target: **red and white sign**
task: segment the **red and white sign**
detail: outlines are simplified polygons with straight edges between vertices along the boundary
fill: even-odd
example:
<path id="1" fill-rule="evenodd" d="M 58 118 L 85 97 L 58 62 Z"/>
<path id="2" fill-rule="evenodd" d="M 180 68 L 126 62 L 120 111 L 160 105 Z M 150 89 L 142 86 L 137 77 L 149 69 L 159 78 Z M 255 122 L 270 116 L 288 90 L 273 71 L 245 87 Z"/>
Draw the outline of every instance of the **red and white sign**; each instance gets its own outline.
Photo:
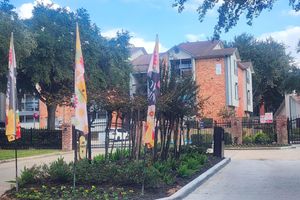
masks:
<path id="1" fill-rule="evenodd" d="M 265 113 L 265 115 L 261 115 L 260 118 L 260 123 L 273 123 L 273 113 Z"/>
<path id="2" fill-rule="evenodd" d="M 273 113 L 265 113 L 265 123 L 273 123 Z"/>
<path id="3" fill-rule="evenodd" d="M 260 123 L 262 124 L 266 123 L 265 120 L 265 115 L 260 115 Z"/>

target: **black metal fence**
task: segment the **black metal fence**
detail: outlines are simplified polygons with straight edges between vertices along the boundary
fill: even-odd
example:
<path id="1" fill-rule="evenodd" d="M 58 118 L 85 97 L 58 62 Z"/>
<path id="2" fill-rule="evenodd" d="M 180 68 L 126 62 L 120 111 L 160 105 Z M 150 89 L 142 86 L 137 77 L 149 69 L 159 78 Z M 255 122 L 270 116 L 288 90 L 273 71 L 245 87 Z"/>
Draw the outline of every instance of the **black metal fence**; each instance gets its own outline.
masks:
<path id="1" fill-rule="evenodd" d="M 211 148 L 213 143 L 214 127 L 221 127 L 225 129 L 231 127 L 231 125 L 230 121 L 225 120 L 221 120 L 215 121 L 211 119 L 204 119 L 202 120 L 188 121 L 185 127 L 184 127 L 186 134 L 189 129 L 190 139 L 191 137 L 191 143 L 198 146 L 202 146 L 207 148 Z M 225 144 L 231 144 L 232 142 L 231 134 L 229 132 L 225 132 L 224 138 L 225 140 Z"/>
<path id="2" fill-rule="evenodd" d="M 129 144 L 130 130 L 129 125 L 128 123 L 120 122 L 122 123 L 117 123 L 116 127 L 114 122 L 112 122 L 111 128 L 109 130 L 109 146 L 115 145 L 113 146 L 115 147 L 122 146 L 126 146 Z M 92 148 L 104 148 L 105 146 L 105 139 L 107 122 L 106 119 L 96 119 L 93 123 L 91 127 L 91 144 Z"/>
<path id="3" fill-rule="evenodd" d="M 248 142 L 247 140 L 251 138 L 252 142 L 255 143 L 270 143 L 277 142 L 276 124 L 276 120 L 270 123 L 261 123 L 259 117 L 253 117 L 251 118 L 243 118 L 242 121 L 243 143 L 247 143 Z"/>
<path id="4" fill-rule="evenodd" d="M 288 119 L 288 140 L 289 144 L 300 144 L 300 118 L 291 118 L 293 119 Z"/>
<path id="5" fill-rule="evenodd" d="M 14 142 L 8 142 L 7 138 L 5 134 L 5 130 L 1 129 L 3 130 L 0 130 L 0 148 L 3 149 L 13 149 L 16 147 L 19 149 L 27 149 L 31 148 L 40 149 L 62 149 L 62 131 L 60 130 L 35 129 L 21 129 L 21 138 L 17 140 Z"/>

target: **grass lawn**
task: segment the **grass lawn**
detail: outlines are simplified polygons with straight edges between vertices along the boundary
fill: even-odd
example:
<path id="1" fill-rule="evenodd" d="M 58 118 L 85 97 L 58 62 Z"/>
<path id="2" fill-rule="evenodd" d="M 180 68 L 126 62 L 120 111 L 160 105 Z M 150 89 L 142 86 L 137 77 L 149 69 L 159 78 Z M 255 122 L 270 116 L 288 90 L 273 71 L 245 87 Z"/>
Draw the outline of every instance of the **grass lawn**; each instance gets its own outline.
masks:
<path id="1" fill-rule="evenodd" d="M 47 154 L 52 153 L 59 152 L 59 150 L 49 149 L 28 149 L 26 150 L 18 150 L 18 158 L 21 157 L 26 157 L 38 155 Z M 0 149 L 0 160 L 3 160 L 15 158 L 15 150 L 4 150 Z"/>

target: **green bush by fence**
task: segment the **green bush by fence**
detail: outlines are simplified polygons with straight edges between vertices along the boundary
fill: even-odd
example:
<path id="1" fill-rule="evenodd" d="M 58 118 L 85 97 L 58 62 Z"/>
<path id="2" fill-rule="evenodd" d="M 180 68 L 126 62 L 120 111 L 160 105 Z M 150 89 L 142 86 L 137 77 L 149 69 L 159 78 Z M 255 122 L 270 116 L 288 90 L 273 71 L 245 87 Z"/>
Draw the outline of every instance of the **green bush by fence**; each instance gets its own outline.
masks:
<path id="1" fill-rule="evenodd" d="M 0 130 L 0 148 L 3 149 L 13 149 L 17 146 L 18 149 L 27 149 L 31 148 L 42 149 L 61 149 L 62 147 L 62 131 L 60 130 L 35 129 L 34 129 L 22 129 L 21 132 L 21 139 L 16 140 L 16 142 L 8 142 L 7 138 L 5 134 L 5 130 Z"/>

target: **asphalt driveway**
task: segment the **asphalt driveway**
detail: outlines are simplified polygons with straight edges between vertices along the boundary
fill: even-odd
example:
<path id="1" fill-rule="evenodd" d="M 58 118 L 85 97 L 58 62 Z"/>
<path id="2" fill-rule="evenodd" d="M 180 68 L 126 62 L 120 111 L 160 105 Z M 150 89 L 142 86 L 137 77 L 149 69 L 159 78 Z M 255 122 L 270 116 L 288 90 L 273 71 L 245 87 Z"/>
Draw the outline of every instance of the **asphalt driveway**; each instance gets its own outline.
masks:
<path id="1" fill-rule="evenodd" d="M 292 149 L 272 150 L 253 150 L 235 151 L 231 150 L 225 152 L 225 155 L 232 158 L 232 161 L 225 167 L 199 187 L 186 198 L 188 200 L 287 200 L 300 200 L 300 147 Z"/>

